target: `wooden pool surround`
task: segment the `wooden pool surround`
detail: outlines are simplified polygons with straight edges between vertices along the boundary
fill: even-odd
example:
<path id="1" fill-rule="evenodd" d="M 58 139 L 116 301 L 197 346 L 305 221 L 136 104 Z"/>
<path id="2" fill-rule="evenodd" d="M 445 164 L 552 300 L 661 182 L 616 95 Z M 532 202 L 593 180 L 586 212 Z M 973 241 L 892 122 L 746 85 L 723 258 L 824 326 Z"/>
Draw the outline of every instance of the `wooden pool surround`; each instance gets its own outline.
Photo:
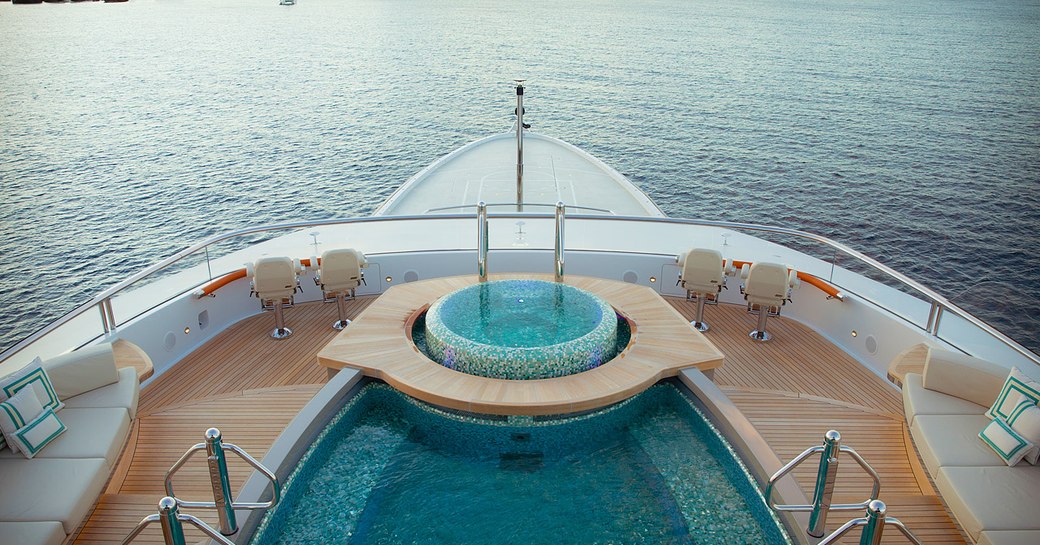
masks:
<path id="1" fill-rule="evenodd" d="M 360 369 L 367 376 L 382 380 L 413 397 L 434 404 L 468 412 L 502 415 L 556 415 L 595 409 L 623 400 L 644 390 L 664 378 L 675 376 L 680 369 L 694 367 L 706 371 L 722 366 L 723 354 L 678 312 L 651 288 L 620 282 L 594 278 L 569 276 L 564 283 L 588 291 L 604 299 L 632 324 L 632 338 L 627 348 L 611 361 L 589 371 L 562 377 L 533 380 L 512 380 L 488 378 L 461 373 L 434 362 L 417 349 L 410 338 L 411 325 L 422 310 L 442 296 L 458 289 L 477 283 L 477 276 L 471 275 L 412 282 L 391 287 L 318 353 L 318 362 L 333 371 L 348 367 Z M 535 279 L 552 281 L 552 275 L 520 274 L 491 275 L 490 279 Z"/>

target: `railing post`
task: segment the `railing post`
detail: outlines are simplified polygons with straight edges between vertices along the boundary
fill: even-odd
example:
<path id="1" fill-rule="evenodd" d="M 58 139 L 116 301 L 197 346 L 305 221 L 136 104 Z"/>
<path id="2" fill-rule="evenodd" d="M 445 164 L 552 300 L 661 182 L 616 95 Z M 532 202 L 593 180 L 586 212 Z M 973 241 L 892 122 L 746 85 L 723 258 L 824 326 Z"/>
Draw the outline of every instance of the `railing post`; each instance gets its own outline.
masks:
<path id="1" fill-rule="evenodd" d="M 556 230 L 554 260 L 554 272 L 555 282 L 563 282 L 564 274 L 564 233 L 565 211 L 565 204 L 561 201 L 557 201 L 555 208 L 555 226 Z"/>
<path id="2" fill-rule="evenodd" d="M 488 229 L 487 206 L 484 201 L 480 201 L 477 206 L 477 250 L 478 254 L 477 263 L 479 282 L 486 282 L 488 278 L 487 261 L 489 244 L 488 239 Z"/>
<path id="3" fill-rule="evenodd" d="M 97 305 L 99 312 L 104 335 L 108 335 L 112 331 L 112 327 L 110 325 L 108 320 L 108 316 L 106 312 L 104 301 L 103 301 Z"/>
<path id="4" fill-rule="evenodd" d="M 938 305 L 934 321 L 933 328 L 931 332 L 932 335 L 938 337 L 941 322 L 944 312 L 944 305 Z"/>
<path id="5" fill-rule="evenodd" d="M 523 151 L 523 132 L 524 128 L 523 119 L 524 110 L 523 105 L 523 97 L 524 91 L 523 80 L 515 80 L 517 101 L 516 116 L 517 117 L 516 126 L 517 159 L 516 170 L 516 206 L 517 212 L 523 212 L 523 172 L 524 168 Z"/>
<path id="6" fill-rule="evenodd" d="M 234 509 L 232 505 L 232 495 L 223 445 L 221 432 L 216 428 L 209 428 L 205 433 L 207 458 L 214 501 L 218 515 L 220 531 L 223 535 L 232 535 L 238 531 L 237 522 Z"/>
<path id="7" fill-rule="evenodd" d="M 886 521 L 887 506 L 880 500 L 873 500 L 868 505 L 866 509 L 866 521 L 861 536 L 860 545 L 880 545 Z"/>
<path id="8" fill-rule="evenodd" d="M 158 505 L 158 513 L 164 539 L 165 545 L 186 545 L 182 524 L 179 517 L 178 500 L 168 496 L 161 499 Z"/>
<path id="9" fill-rule="evenodd" d="M 836 474 L 838 469 L 838 455 L 840 451 L 840 434 L 835 430 L 829 430 L 825 435 L 823 448 L 816 480 L 807 532 L 810 536 L 818 538 L 824 537 L 827 515 L 830 508 Z"/>

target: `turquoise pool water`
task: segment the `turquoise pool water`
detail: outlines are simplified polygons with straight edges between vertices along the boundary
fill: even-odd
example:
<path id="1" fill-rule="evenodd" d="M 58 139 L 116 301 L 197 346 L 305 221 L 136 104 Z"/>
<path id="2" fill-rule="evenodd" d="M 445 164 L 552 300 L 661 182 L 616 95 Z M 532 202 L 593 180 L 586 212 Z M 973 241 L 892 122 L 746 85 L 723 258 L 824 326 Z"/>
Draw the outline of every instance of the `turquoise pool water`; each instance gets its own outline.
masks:
<path id="1" fill-rule="evenodd" d="M 565 284 L 535 280 L 501 280 L 472 285 L 443 296 L 431 306 L 425 317 L 425 334 L 429 357 L 442 365 L 474 375 L 507 379 L 537 379 L 568 375 L 593 368 L 611 359 L 617 352 L 617 315 L 609 304 L 591 293 Z"/>
<path id="2" fill-rule="evenodd" d="M 367 385 L 325 429 L 286 482 L 282 504 L 263 519 L 251 545 L 300 544 L 480 544 L 566 545 L 611 544 L 781 544 L 789 543 L 731 450 L 675 385 L 661 384 L 622 404 L 589 415 L 560 419 L 517 418 L 488 420 L 442 411 L 412 400 L 381 383 Z"/>

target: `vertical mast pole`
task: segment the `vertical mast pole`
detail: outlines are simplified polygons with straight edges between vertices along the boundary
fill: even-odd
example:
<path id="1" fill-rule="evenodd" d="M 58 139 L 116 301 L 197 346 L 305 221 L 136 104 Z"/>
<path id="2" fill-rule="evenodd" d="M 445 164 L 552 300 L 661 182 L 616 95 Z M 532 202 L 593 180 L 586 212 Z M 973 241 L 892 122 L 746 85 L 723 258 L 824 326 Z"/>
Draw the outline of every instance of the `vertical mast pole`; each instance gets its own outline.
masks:
<path id="1" fill-rule="evenodd" d="M 524 80 L 515 80 L 517 101 L 516 116 L 517 165 L 516 176 L 516 191 L 517 195 L 516 200 L 517 212 L 523 212 L 523 132 L 524 128 L 523 119 L 524 110 L 523 106 Z"/>

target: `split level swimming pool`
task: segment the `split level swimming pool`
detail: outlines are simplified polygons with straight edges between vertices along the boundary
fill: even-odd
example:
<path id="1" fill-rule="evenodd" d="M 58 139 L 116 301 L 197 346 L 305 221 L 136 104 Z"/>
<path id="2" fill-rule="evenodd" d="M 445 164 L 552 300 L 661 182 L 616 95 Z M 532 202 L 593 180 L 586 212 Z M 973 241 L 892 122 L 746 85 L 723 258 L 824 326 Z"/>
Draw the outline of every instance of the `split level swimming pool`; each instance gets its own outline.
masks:
<path id="1" fill-rule="evenodd" d="M 287 479 L 281 504 L 263 519 L 251 543 L 255 545 L 294 544 L 522 544 L 526 545 L 790 543 L 742 465 L 712 426 L 706 421 L 678 384 L 664 382 L 625 402 L 589 414 L 557 418 L 481 417 L 442 410 L 405 396 L 384 384 L 373 381 L 362 388 L 329 423 Z"/>

